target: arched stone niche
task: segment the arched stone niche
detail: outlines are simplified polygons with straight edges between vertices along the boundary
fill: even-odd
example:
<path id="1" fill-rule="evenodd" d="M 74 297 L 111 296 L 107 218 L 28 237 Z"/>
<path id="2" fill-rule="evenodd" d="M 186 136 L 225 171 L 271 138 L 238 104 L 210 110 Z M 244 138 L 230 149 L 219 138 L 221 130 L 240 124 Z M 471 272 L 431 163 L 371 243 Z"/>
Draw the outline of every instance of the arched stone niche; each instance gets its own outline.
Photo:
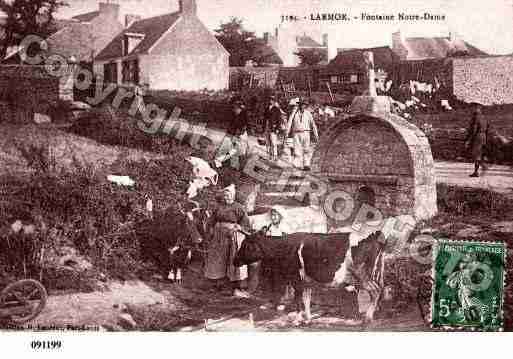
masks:
<path id="1" fill-rule="evenodd" d="M 342 190 L 356 200 L 363 187 L 368 192 L 373 192 L 375 207 L 386 217 L 404 215 L 413 215 L 417 221 L 431 218 L 437 214 L 436 193 L 436 185 L 433 160 L 429 143 L 424 133 L 402 118 L 387 111 L 376 111 L 376 106 L 367 106 L 348 117 L 339 120 L 321 139 L 313 160 L 314 171 L 320 176 L 328 181 L 328 193 L 337 190 Z"/>

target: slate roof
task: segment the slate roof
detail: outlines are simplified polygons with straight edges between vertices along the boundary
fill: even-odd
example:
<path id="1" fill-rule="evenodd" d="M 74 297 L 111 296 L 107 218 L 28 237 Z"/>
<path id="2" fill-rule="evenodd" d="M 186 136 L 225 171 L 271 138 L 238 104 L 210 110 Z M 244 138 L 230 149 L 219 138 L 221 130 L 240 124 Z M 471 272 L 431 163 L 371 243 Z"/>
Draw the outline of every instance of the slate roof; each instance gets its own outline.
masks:
<path id="1" fill-rule="evenodd" d="M 332 60 L 330 62 L 324 70 L 323 73 L 338 73 L 349 70 L 359 70 L 363 61 L 363 53 L 366 51 L 373 51 L 375 68 L 390 71 L 395 64 L 399 62 L 399 57 L 389 46 L 384 46 L 382 47 L 378 47 L 362 49 L 352 49 L 339 52 L 336 57 Z"/>
<path id="2" fill-rule="evenodd" d="M 408 51 L 408 60 L 435 58 L 445 58 L 450 52 L 459 51 L 468 51 L 470 56 L 486 56 L 487 54 L 473 46 L 462 40 L 456 40 L 452 41 L 446 37 L 435 37 L 431 38 L 421 37 L 404 38 L 404 44 Z"/>
<path id="3" fill-rule="evenodd" d="M 69 24 L 52 35 L 47 40 L 49 47 L 49 52 L 58 54 L 67 58 L 75 57 L 76 60 L 88 62 L 93 60 L 92 59 L 91 55 L 95 52 L 93 32 L 90 24 L 81 22 L 70 22 Z"/>
<path id="4" fill-rule="evenodd" d="M 167 14 L 144 19 L 135 22 L 127 29 L 113 39 L 105 49 L 100 52 L 96 58 L 98 60 L 102 60 L 123 57 L 122 48 L 122 41 L 125 34 L 130 33 L 145 34 L 144 38 L 132 51 L 129 55 L 142 54 L 147 53 L 150 48 L 163 36 L 166 31 L 176 23 L 180 17 L 181 13 L 178 12 Z"/>
<path id="5" fill-rule="evenodd" d="M 82 14 L 72 17 L 72 19 L 82 22 L 89 22 L 91 21 L 100 15 L 100 12 L 98 11 L 95 11 L 83 14 Z"/>
<path id="6" fill-rule="evenodd" d="M 297 46 L 300 47 L 325 47 L 313 39 L 309 36 L 305 35 L 301 36 L 300 36 L 297 42 Z"/>

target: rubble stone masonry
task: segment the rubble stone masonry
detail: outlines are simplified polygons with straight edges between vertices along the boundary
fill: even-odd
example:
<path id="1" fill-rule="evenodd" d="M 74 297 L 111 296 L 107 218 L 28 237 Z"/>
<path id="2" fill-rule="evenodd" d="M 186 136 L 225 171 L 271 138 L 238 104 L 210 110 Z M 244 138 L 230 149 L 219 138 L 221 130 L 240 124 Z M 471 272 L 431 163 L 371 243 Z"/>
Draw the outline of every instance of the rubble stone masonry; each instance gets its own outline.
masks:
<path id="1" fill-rule="evenodd" d="M 56 77 L 49 74 L 43 66 L 8 65 L 0 66 L 0 119 L 5 120 L 25 121 L 32 120 L 34 112 L 47 113 L 49 106 L 54 104 L 60 100 L 73 100 L 73 77 L 69 73 L 61 77 Z"/>
<path id="2" fill-rule="evenodd" d="M 499 56 L 495 57 L 471 58 L 457 58 L 453 59 L 453 93 L 458 99 L 468 103 L 473 102 L 481 103 L 485 105 L 502 104 L 509 104 L 513 103 L 513 56 Z"/>

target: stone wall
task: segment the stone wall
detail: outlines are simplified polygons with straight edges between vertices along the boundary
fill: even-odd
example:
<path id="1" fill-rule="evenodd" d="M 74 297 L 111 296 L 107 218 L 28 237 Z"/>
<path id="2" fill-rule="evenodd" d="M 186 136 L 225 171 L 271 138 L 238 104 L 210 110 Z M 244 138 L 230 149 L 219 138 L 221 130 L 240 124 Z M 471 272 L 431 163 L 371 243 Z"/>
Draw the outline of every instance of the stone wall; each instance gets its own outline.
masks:
<path id="1" fill-rule="evenodd" d="M 468 103 L 475 102 L 481 103 L 485 105 L 504 104 L 513 104 L 513 56 L 499 56 L 497 57 L 469 58 L 457 58 L 453 59 L 453 94 L 460 100 Z"/>
<path id="2" fill-rule="evenodd" d="M 331 190 L 342 190 L 356 198 L 358 191 L 364 186 L 370 188 L 375 193 L 376 206 L 385 216 L 394 216 L 402 214 L 401 209 L 412 207 L 414 194 L 414 177 L 412 159 L 408 148 L 397 132 L 384 121 L 365 116 L 359 116 L 350 119 L 336 128 L 321 160 L 320 170 L 329 176 Z"/>
<path id="3" fill-rule="evenodd" d="M 316 173 L 329 180 L 329 193 L 338 190 L 343 191 L 356 200 L 362 188 L 373 193 L 376 207 L 384 217 L 406 215 L 412 215 L 416 220 L 432 218 L 436 213 L 436 186 L 434 174 L 434 164 L 428 141 L 423 132 L 405 120 L 386 111 L 386 106 L 377 106 L 387 98 L 383 97 L 373 98 L 362 96 L 356 98 L 351 109 L 352 114 L 338 120 L 322 138 L 314 156 L 313 168 Z M 369 102 L 369 106 L 362 106 L 363 99 Z M 340 227 L 341 223 L 330 223 L 331 228 L 334 224 Z"/>
<path id="4" fill-rule="evenodd" d="M 43 66 L 9 65 L 0 66 L 0 102 L 3 103 L 2 109 L 8 109 L 8 112 L 2 111 L 2 119 L 7 119 L 16 121 L 25 120 L 32 120 L 34 112 L 47 113 L 49 106 L 56 104 L 60 100 L 73 100 L 73 78 L 70 74 L 60 77 L 56 77 L 49 74 Z"/>
<path id="5" fill-rule="evenodd" d="M 140 63 L 141 73 L 141 79 L 147 78 L 151 89 L 163 89 L 193 91 L 206 89 L 213 90 L 221 90 L 228 89 L 229 83 L 229 54 L 199 19 L 192 14 L 181 18 L 163 37 L 159 39 L 149 51 L 149 55 Z"/>

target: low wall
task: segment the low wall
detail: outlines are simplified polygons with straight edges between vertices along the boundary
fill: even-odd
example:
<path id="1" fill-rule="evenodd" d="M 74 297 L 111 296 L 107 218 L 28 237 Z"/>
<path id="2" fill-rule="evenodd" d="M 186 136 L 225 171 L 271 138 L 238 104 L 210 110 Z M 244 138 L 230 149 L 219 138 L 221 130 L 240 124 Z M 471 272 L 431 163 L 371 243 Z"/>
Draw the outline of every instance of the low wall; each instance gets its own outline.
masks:
<path id="1" fill-rule="evenodd" d="M 2 110 L 7 109 L 7 112 L 2 111 L 2 119 L 7 119 L 16 121 L 25 120 L 32 120 L 34 112 L 44 113 L 48 113 L 49 107 L 56 104 L 60 100 L 73 100 L 73 77 L 70 73 L 60 77 L 56 77 L 49 74 L 43 66 L 9 65 L 2 65 L 0 68 L 0 102 L 3 103 Z"/>
<path id="2" fill-rule="evenodd" d="M 468 103 L 477 102 L 485 105 L 504 104 L 513 104 L 513 56 L 500 56 L 496 57 L 470 58 L 457 58 L 453 59 L 453 94 L 460 100 Z"/>

